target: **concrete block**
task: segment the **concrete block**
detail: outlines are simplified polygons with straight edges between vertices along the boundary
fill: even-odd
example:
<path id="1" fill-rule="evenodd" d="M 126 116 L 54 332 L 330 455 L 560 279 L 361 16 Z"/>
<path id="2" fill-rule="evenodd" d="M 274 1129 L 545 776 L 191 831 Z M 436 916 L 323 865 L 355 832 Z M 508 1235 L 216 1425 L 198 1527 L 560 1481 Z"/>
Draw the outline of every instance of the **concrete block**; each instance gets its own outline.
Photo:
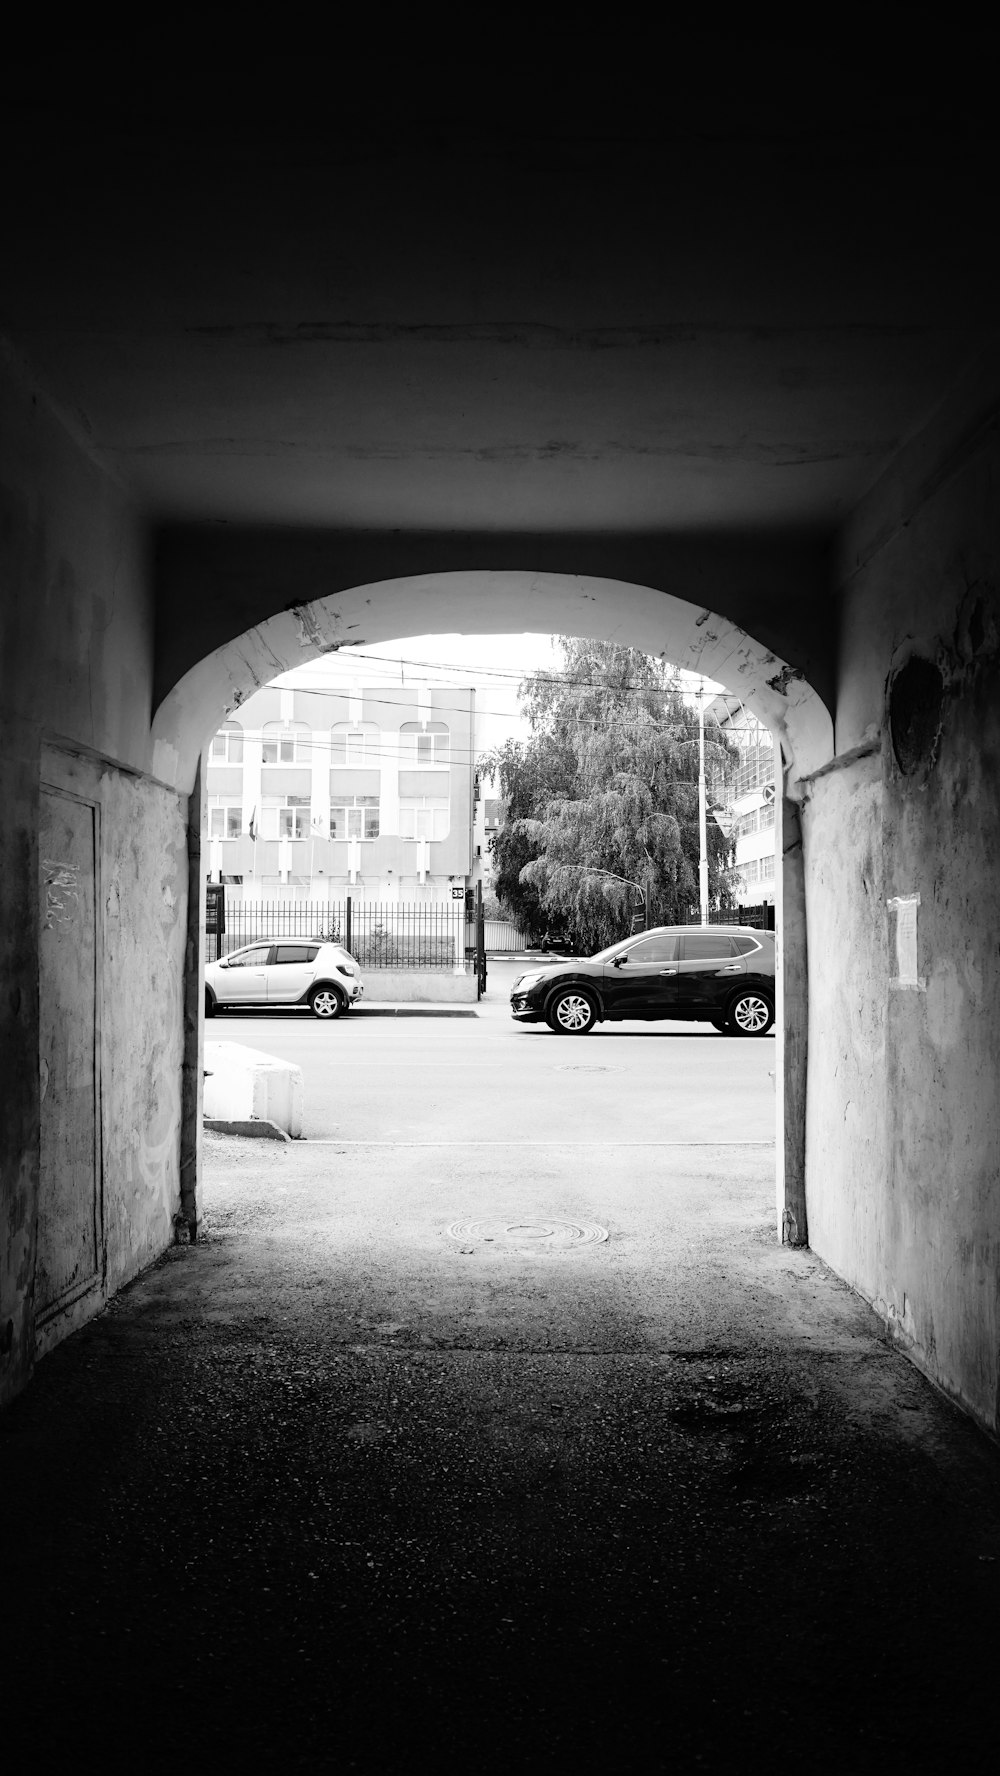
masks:
<path id="1" fill-rule="evenodd" d="M 282 1142 L 289 1142 L 291 1137 L 274 1123 L 263 1119 L 254 1119 L 247 1121 L 239 1121 L 210 1118 L 204 1118 L 204 1127 L 210 1131 L 247 1138 L 276 1140 Z"/>
<path id="2" fill-rule="evenodd" d="M 207 1121 L 232 1123 L 271 1122 L 294 1138 L 300 1138 L 302 1131 L 302 1073 L 299 1067 L 241 1044 L 224 1041 L 205 1041 L 204 1116 Z"/>

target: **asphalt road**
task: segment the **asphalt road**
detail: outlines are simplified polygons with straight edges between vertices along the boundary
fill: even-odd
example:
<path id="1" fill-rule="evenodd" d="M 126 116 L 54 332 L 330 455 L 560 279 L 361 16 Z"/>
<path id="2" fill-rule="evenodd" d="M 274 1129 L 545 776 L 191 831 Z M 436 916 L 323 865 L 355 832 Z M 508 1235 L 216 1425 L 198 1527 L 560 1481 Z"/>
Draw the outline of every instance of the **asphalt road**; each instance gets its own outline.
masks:
<path id="1" fill-rule="evenodd" d="M 173 1250 L 42 1364 L 32 1385 L 0 1422 L 0 1557 L 6 1607 L 4 1748 L 10 1763 L 45 1771 L 98 1755 L 104 1771 L 444 1773 L 448 1776 L 577 1776 L 782 1768 L 830 1773 L 977 1769 L 993 1758 L 1000 1457 L 885 1340 L 873 1314 L 812 1255 L 774 1240 L 772 1043 L 640 1026 L 571 1039 L 511 1026 L 499 992 L 477 1019 L 220 1019 L 214 1030 L 303 1058 L 316 1138 L 293 1144 L 205 1135 L 204 1240 Z"/>
<path id="2" fill-rule="evenodd" d="M 775 1040 L 723 1037 L 705 1024 L 628 1023 L 601 1025 L 584 1037 L 557 1036 L 543 1025 L 517 1026 L 509 1015 L 509 985 L 525 964 L 490 962 L 487 995 L 467 1016 L 383 1016 L 365 1010 L 326 1024 L 299 1010 L 274 1013 L 247 1011 L 215 1017 L 206 1030 L 209 1039 L 235 1041 L 293 1063 L 303 1069 L 304 1137 L 364 1141 L 569 1141 L 577 1144 L 680 1141 L 773 1142 Z"/>

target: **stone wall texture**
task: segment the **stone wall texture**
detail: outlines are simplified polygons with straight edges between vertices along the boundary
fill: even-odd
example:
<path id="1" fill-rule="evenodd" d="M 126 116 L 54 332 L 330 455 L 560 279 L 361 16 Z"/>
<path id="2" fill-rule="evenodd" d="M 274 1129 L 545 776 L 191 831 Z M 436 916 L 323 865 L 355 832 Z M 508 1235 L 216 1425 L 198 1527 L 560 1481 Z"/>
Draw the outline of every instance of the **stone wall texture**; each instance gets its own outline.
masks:
<path id="1" fill-rule="evenodd" d="M 996 490 L 1000 459 L 995 428 L 987 428 L 964 449 L 943 453 L 935 474 L 909 478 L 903 461 L 844 533 L 841 574 L 842 641 L 836 751 L 842 756 L 875 740 L 877 750 L 813 782 L 804 811 L 810 956 L 809 1085 L 806 1139 L 810 1244 L 870 1301 L 915 1361 L 989 1428 L 997 1428 L 1000 1261 L 1000 905 L 1000 627 Z M 896 677 L 911 660 L 923 661 L 918 682 L 941 685 L 940 703 L 914 713 L 915 745 L 899 760 L 889 717 Z M 896 986 L 895 898 L 919 895 L 915 988 Z"/>
<path id="2" fill-rule="evenodd" d="M 35 1360 L 164 1249 L 178 1208 L 183 977 L 187 890 L 186 801 L 147 775 L 152 674 L 153 598 L 146 533 L 123 495 L 34 392 L 16 363 L 2 366 L 0 460 L 0 794 L 4 812 L 0 836 L 0 1055 L 6 1112 L 0 1120 L 0 1400 L 21 1387 Z M 73 907 L 87 922 L 93 965 L 74 983 L 66 973 L 57 1017 L 39 990 L 45 920 L 69 919 Z M 82 860 L 44 856 L 42 814 L 43 794 L 64 811 L 77 810 L 79 833 L 91 832 L 90 883 L 72 877 Z M 88 1199 L 60 1233 L 52 1168 L 87 1128 L 89 1102 L 94 1146 L 79 1154 L 79 1189 Z M 50 1052 L 67 1077 L 53 1077 L 43 1040 L 55 1027 L 66 1036 Z M 38 1268 L 40 1229 L 50 1298 Z"/>

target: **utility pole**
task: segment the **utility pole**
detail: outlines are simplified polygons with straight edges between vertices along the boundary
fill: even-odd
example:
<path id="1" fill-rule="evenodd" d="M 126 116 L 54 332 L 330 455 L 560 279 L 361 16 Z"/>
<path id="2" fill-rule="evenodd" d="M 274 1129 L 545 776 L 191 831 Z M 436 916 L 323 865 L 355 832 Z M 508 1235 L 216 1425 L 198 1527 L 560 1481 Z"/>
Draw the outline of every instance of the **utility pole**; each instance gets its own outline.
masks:
<path id="1" fill-rule="evenodd" d="M 699 804 L 699 884 L 700 922 L 703 927 L 708 925 L 708 899 L 707 822 L 707 804 L 705 766 L 704 685 L 702 678 L 698 695 L 699 719 L 699 775 L 698 782 Z"/>

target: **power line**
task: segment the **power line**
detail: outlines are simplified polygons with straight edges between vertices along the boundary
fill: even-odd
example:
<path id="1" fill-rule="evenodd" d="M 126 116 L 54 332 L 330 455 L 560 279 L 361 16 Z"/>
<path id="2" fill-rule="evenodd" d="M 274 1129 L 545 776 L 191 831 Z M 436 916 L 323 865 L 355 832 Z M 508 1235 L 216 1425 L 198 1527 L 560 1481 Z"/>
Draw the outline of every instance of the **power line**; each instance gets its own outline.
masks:
<path id="1" fill-rule="evenodd" d="M 512 719 L 512 711 L 487 709 L 463 704 L 437 703 L 429 707 L 429 720 L 440 714 L 464 715 L 473 720 L 481 715 L 506 720 Z M 644 687 L 640 686 L 608 687 L 597 682 L 552 680 L 557 684 L 565 684 L 568 689 L 609 689 L 615 694 L 622 690 L 638 695 L 647 694 L 666 697 L 673 694 L 669 688 Z M 364 704 L 398 710 L 403 706 L 397 698 L 381 697 L 367 695 L 362 688 L 360 699 Z M 341 691 L 299 691 L 301 695 L 318 696 L 343 702 L 358 700 L 347 688 Z M 239 710 L 252 700 L 247 698 L 246 703 L 238 705 L 226 719 L 230 722 L 238 721 Z M 525 715 L 515 719 L 528 720 Z M 283 723 L 276 721 L 276 725 L 284 727 Z M 442 686 L 433 688 L 459 688 Z M 420 707 L 415 702 L 411 707 Z"/>
<path id="2" fill-rule="evenodd" d="M 605 691 L 612 695 L 627 694 L 657 696 L 679 696 L 683 701 L 683 688 L 677 685 L 655 685 L 632 683 L 609 684 L 602 678 L 565 678 L 555 671 L 550 674 L 543 672 L 510 675 L 510 683 L 531 685 L 535 683 L 561 688 Z M 398 687 L 400 695 L 392 698 L 372 697 L 365 683 L 358 681 L 356 690 L 352 684 L 346 684 L 341 688 L 327 688 L 315 686 L 278 686 L 273 688 L 289 690 L 296 694 L 342 700 L 361 699 L 399 707 L 406 692 L 426 688 L 432 690 L 456 690 L 462 688 L 448 683 L 423 679 Z M 470 667 L 468 672 L 482 676 L 491 676 L 488 670 Z M 394 687 L 372 681 L 371 689 L 386 690 Z M 510 710 L 481 712 L 507 716 Z M 476 687 L 470 685 L 469 690 L 474 692 Z"/>
<path id="3" fill-rule="evenodd" d="M 341 656 L 346 660 L 360 659 L 375 665 L 386 663 L 437 670 L 451 674 L 469 673 L 501 679 L 521 681 L 539 677 L 561 678 L 561 669 L 556 666 L 551 668 L 538 666 L 511 668 L 483 664 L 455 663 L 437 660 L 421 660 L 404 656 L 368 654 L 352 649 Z M 663 669 L 678 676 L 699 677 L 691 668 L 682 668 L 668 662 L 662 662 Z M 602 678 L 590 679 L 566 679 L 564 682 L 600 686 L 607 682 Z M 658 656 L 646 655 L 649 659 L 660 665 Z M 626 686 L 637 689 L 662 687 Z"/>

